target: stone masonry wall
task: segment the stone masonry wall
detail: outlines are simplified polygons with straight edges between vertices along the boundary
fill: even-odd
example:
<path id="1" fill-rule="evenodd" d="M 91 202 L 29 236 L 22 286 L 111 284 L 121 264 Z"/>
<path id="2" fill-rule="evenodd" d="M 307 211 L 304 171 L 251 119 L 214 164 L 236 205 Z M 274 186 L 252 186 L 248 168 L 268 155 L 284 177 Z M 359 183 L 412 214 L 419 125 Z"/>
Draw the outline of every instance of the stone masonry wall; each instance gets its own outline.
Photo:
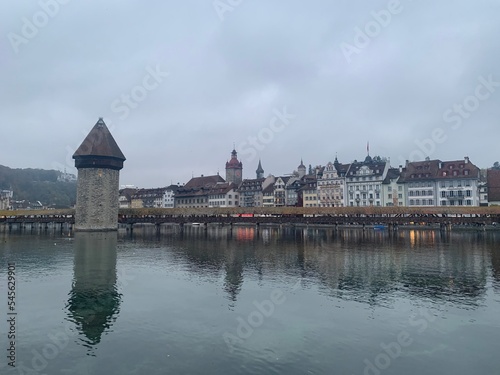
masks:
<path id="1" fill-rule="evenodd" d="M 75 226 L 75 230 L 80 231 L 92 231 L 117 230 L 118 224 L 118 213 L 119 205 L 118 201 L 119 193 L 119 170 L 95 168 L 82 168 L 78 170 L 77 195 Z"/>

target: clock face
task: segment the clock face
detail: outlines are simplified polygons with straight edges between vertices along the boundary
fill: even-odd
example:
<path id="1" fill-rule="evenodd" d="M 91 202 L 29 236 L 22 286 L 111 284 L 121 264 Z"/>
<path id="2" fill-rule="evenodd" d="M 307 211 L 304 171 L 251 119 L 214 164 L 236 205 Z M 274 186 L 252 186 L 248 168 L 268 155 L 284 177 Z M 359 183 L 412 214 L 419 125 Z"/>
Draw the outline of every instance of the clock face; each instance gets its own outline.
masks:
<path id="1" fill-rule="evenodd" d="M 237 177 L 241 177 L 241 171 L 237 170 L 236 169 L 235 174 Z"/>

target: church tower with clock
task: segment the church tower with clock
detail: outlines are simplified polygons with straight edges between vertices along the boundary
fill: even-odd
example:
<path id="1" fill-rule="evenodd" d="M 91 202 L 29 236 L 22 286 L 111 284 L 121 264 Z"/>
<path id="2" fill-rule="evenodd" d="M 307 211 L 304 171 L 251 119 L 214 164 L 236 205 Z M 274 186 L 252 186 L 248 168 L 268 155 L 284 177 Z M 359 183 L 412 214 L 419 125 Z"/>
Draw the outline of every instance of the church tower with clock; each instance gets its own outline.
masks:
<path id="1" fill-rule="evenodd" d="M 237 185 L 239 185 L 242 181 L 242 168 L 243 170 L 242 164 L 237 158 L 237 153 L 235 149 L 231 152 L 231 159 L 227 162 L 226 163 L 226 182 L 231 182 Z"/>

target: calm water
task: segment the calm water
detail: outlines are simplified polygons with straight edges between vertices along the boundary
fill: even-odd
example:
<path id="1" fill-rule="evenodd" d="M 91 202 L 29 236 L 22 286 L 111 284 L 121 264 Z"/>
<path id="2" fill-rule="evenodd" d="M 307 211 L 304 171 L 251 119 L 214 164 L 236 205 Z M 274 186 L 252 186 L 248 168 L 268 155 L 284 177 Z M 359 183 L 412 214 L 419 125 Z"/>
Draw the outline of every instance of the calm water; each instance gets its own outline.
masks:
<path id="1" fill-rule="evenodd" d="M 187 228 L 182 235 L 173 227 L 163 229 L 159 235 L 149 229 L 136 229 L 132 238 L 125 233 L 109 234 L 0 233 L 0 278 L 1 374 L 386 374 L 500 374 L 500 233 L 461 233 L 443 234 L 431 231 L 403 231 L 393 234 L 384 231 L 272 228 L 263 228 L 258 232 L 251 228 Z M 7 367 L 7 262 L 16 264 L 16 369 Z"/>

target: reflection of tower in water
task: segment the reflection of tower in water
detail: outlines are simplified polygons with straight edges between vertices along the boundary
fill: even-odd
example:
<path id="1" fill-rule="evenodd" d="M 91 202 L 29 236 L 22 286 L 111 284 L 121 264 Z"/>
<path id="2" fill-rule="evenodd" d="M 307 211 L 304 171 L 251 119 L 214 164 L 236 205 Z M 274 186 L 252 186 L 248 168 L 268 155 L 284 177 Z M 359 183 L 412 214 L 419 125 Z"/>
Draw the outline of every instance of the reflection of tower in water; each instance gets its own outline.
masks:
<path id="1" fill-rule="evenodd" d="M 88 233 L 75 233 L 74 279 L 67 306 L 69 320 L 73 321 L 81 335 L 85 346 L 92 347 L 100 342 L 102 334 L 109 330 L 119 311 L 121 296 L 117 289 L 116 282 L 117 232 L 90 232 Z"/>

